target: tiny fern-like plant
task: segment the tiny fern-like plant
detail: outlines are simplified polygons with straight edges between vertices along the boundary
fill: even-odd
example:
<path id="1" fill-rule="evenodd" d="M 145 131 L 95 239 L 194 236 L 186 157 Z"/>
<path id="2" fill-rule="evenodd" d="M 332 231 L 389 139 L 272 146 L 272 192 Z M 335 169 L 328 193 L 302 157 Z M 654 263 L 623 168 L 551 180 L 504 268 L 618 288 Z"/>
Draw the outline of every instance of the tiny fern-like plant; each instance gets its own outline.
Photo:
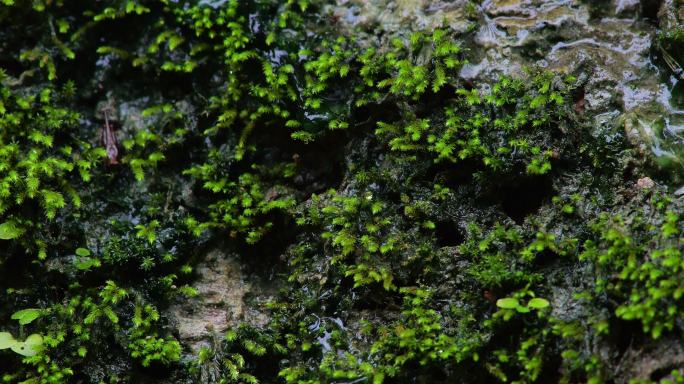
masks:
<path id="1" fill-rule="evenodd" d="M 69 85 L 60 90 L 49 86 L 39 88 L 31 93 L 17 92 L 3 82 L 5 75 L 0 69 L 0 124 L 3 128 L 0 132 L 0 223 L 0 239 L 7 240 L 20 238 L 29 229 L 40 229 L 40 220 L 30 220 L 24 215 L 19 215 L 18 211 L 32 208 L 50 220 L 55 218 L 58 211 L 70 203 L 75 207 L 81 206 L 81 198 L 73 185 L 79 181 L 86 182 L 90 180 L 92 167 L 105 155 L 104 149 L 94 147 L 87 142 L 72 138 L 71 132 L 78 124 L 79 114 L 60 105 L 61 101 L 70 94 Z M 46 257 L 46 244 L 35 238 L 32 245 L 37 247 L 40 258 Z"/>

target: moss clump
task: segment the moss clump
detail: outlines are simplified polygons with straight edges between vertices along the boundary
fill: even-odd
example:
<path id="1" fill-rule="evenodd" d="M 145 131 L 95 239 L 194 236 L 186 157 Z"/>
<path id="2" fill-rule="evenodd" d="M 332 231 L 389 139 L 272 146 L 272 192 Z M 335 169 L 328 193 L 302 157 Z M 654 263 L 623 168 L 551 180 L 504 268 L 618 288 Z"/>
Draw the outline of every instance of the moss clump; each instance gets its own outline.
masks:
<path id="1" fill-rule="evenodd" d="M 28 250 L 36 250 L 39 257 L 45 259 L 48 245 L 39 237 L 34 235 L 42 229 L 41 215 L 50 220 L 54 219 L 58 211 L 69 204 L 76 209 L 81 206 L 81 199 L 77 190 L 82 182 L 89 182 L 92 176 L 91 170 L 104 155 L 102 148 L 95 148 L 89 143 L 74 136 L 74 125 L 78 122 L 79 114 L 65 106 L 67 99 L 72 98 L 75 91 L 73 83 L 68 83 L 59 90 L 49 86 L 35 89 L 25 89 L 8 86 L 10 79 L 4 71 L 0 71 L 0 124 L 4 127 L 0 133 L 0 210 L 5 225 L 13 228 L 14 237 L 21 237 L 23 245 Z"/>
<path id="2" fill-rule="evenodd" d="M 409 114 L 398 123 L 389 124 L 379 121 L 376 134 L 387 138 L 390 149 L 411 154 L 426 152 L 431 153 L 436 162 L 445 161 L 456 163 L 469 160 L 480 162 L 494 175 L 478 173 L 478 177 L 484 179 L 499 174 L 509 175 L 513 172 L 534 175 L 543 175 L 551 170 L 551 161 L 559 155 L 570 141 L 565 138 L 565 143 L 552 138 L 564 129 L 566 112 L 564 107 L 568 84 L 559 83 L 549 73 L 532 76 L 533 86 L 528 86 L 523 79 L 502 78 L 491 87 L 491 92 L 462 88 L 456 90 L 457 98 L 449 100 L 443 114 L 433 121 L 429 119 L 417 119 Z M 566 80 L 572 82 L 572 77 Z"/>
<path id="3" fill-rule="evenodd" d="M 646 212 L 637 212 L 627 218 L 618 213 L 614 215 L 604 214 L 593 223 L 592 227 L 598 238 L 587 242 L 580 257 L 595 262 L 598 281 L 593 294 L 599 296 L 607 295 L 617 302 L 615 313 L 619 319 L 641 321 L 644 331 L 656 339 L 660 338 L 664 332 L 672 331 L 679 322 L 679 301 L 684 295 L 684 287 L 680 283 L 679 274 L 682 267 L 681 242 L 680 236 L 681 226 L 678 210 L 671 200 L 662 196 L 654 196 L 649 209 L 656 219 L 649 219 Z"/>

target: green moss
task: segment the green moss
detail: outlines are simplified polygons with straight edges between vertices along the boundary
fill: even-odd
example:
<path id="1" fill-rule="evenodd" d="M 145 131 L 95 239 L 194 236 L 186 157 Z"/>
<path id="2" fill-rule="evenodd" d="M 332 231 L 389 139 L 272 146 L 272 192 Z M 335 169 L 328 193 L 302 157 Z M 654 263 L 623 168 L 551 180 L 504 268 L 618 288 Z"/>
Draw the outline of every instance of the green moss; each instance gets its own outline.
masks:
<path id="1" fill-rule="evenodd" d="M 58 211 L 68 204 L 75 209 L 81 207 L 81 198 L 77 189 L 79 182 L 89 182 L 92 176 L 91 171 L 105 154 L 103 148 L 94 148 L 87 142 L 73 138 L 74 126 L 80 118 L 78 114 L 63 105 L 73 91 L 66 87 L 60 90 L 48 86 L 36 89 L 15 90 L 6 85 L 9 79 L 5 73 L 0 71 L 0 123 L 3 127 L 0 136 L 0 212 L 4 223 L 11 223 L 15 233 L 23 235 L 22 242 L 26 247 L 37 250 L 40 259 L 46 258 L 47 245 L 37 237 L 31 240 L 29 236 L 42 229 L 40 214 L 49 220 L 55 219 Z"/>
<path id="2" fill-rule="evenodd" d="M 558 84 L 550 74 L 544 72 L 526 80 L 533 83 L 527 87 L 523 79 L 501 78 L 488 92 L 475 89 L 457 89 L 455 98 L 449 101 L 443 115 L 435 118 L 436 127 L 427 119 L 417 119 L 407 114 L 401 122 L 390 124 L 379 121 L 376 134 L 386 138 L 391 150 L 413 154 L 429 152 L 436 162 L 447 161 L 455 163 L 471 159 L 481 163 L 485 167 L 478 175 L 485 179 L 488 175 L 482 172 L 508 174 L 512 172 L 533 175 L 545 174 L 551 170 L 551 162 L 562 148 L 562 143 L 553 142 L 553 130 L 561 128 L 567 112 L 563 107 L 568 85 Z"/>
<path id="3" fill-rule="evenodd" d="M 684 287 L 680 283 L 679 273 L 682 268 L 682 262 L 679 215 L 673 210 L 672 203 L 666 198 L 655 197 L 651 208 L 653 217 L 649 218 L 643 213 L 634 214 L 627 223 L 621 215 L 603 215 L 592 226 L 598 238 L 586 243 L 580 258 L 596 262 L 598 279 L 595 294 L 609 294 L 618 304 L 614 311 L 619 319 L 640 321 L 644 331 L 657 339 L 666 332 L 673 331 L 679 319 L 677 308 L 681 305 L 680 300 L 684 294 Z"/>
<path id="4" fill-rule="evenodd" d="M 146 367 L 152 363 L 157 361 L 162 364 L 167 364 L 179 361 L 181 356 L 181 347 L 179 342 L 171 337 L 167 338 L 159 337 L 153 329 L 153 323 L 159 321 L 159 313 L 150 305 L 136 305 L 132 321 L 132 327 L 129 331 L 129 341 L 128 348 L 133 358 L 141 359 L 142 365 Z"/>

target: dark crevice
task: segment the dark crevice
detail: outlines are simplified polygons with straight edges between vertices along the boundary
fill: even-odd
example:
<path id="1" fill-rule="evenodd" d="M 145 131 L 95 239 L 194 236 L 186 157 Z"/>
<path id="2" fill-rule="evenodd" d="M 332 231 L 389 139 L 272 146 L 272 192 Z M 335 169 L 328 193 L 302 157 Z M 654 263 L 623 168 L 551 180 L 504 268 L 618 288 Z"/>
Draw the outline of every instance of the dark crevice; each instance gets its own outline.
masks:
<path id="1" fill-rule="evenodd" d="M 525 218 L 529 215 L 537 212 L 544 203 L 549 202 L 554 193 L 551 178 L 535 177 L 521 179 L 518 183 L 512 185 L 506 186 L 497 191 L 501 199 L 502 208 L 505 214 L 518 224 L 522 224 Z"/>
<path id="2" fill-rule="evenodd" d="M 650 378 L 652 380 L 655 382 L 668 382 L 667 379 L 672 380 L 672 375 L 671 377 L 673 371 L 677 371 L 681 374 L 684 370 L 684 364 L 672 364 L 656 369 L 651 373 Z M 669 382 L 675 382 L 674 380 Z"/>
<path id="3" fill-rule="evenodd" d="M 463 243 L 465 236 L 455 223 L 448 221 L 440 221 L 435 224 L 435 228 L 434 232 L 436 237 L 437 243 L 440 247 L 444 247 L 457 246 Z"/>
<path id="4" fill-rule="evenodd" d="M 662 4 L 662 0 L 642 0 L 642 17 L 650 22 L 657 23 L 658 19 L 658 13 Z"/>
<path id="5" fill-rule="evenodd" d="M 425 178 L 429 180 L 431 179 L 445 187 L 455 189 L 460 186 L 472 184 L 473 178 L 473 174 L 478 166 L 477 162 L 471 159 L 467 159 L 455 164 L 447 161 L 443 161 L 438 163 L 434 163 L 427 169 Z"/>
<path id="6" fill-rule="evenodd" d="M 273 225 L 263 236 L 262 240 L 254 244 L 249 244 L 242 240 L 242 236 L 235 235 L 235 239 L 230 233 L 228 242 L 236 245 L 236 250 L 248 274 L 253 274 L 269 280 L 277 273 L 281 271 L 285 267 L 282 256 L 286 253 L 288 247 L 295 242 L 299 228 L 294 223 L 291 218 L 280 212 L 274 212 L 266 216 L 263 221 L 273 223 Z"/>

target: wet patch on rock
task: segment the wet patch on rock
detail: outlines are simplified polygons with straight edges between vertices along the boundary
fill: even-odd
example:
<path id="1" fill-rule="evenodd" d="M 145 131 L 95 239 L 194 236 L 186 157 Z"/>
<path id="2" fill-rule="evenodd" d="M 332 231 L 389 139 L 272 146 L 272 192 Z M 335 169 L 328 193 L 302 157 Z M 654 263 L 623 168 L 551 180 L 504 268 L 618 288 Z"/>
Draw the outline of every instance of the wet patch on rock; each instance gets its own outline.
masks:
<path id="1" fill-rule="evenodd" d="M 460 33 L 466 32 L 473 26 L 469 18 L 473 8 L 470 2 L 465 0 L 449 1 L 411 0 L 392 1 L 388 0 L 338 0 L 336 6 L 330 8 L 330 12 L 343 28 L 350 30 L 357 28 L 368 30 L 376 28 L 384 32 L 393 33 L 404 31 L 432 30 L 441 27 L 445 24 L 451 29 Z"/>
<path id="2" fill-rule="evenodd" d="M 525 77 L 525 68 L 536 66 L 575 76 L 581 89 L 582 98 L 575 100 L 578 110 L 599 125 L 610 125 L 615 131 L 623 131 L 645 159 L 659 170 L 666 170 L 670 184 L 677 186 L 682 181 L 676 176 L 683 168 L 684 112 L 677 104 L 677 91 L 680 81 L 677 75 L 679 55 L 671 37 L 681 29 L 681 15 L 684 11 L 672 1 L 618 0 L 597 2 L 556 0 L 487 0 L 477 4 L 466 1 L 405 0 L 400 2 L 339 0 L 330 11 L 341 28 L 358 33 L 359 29 L 373 36 L 382 36 L 408 30 L 431 30 L 445 26 L 465 38 L 463 44 L 469 48 L 469 63 L 461 68 L 460 77 L 469 81 L 488 82 L 502 74 Z M 676 68 L 672 70 L 662 59 L 671 55 Z"/>
<path id="3" fill-rule="evenodd" d="M 668 379 L 670 374 L 673 369 L 680 369 L 684 367 L 684 349 L 678 339 L 669 339 L 658 342 L 654 342 L 647 345 L 636 348 L 630 346 L 626 352 L 622 356 L 618 365 L 618 369 L 624 376 L 624 382 L 633 381 L 656 381 Z"/>

